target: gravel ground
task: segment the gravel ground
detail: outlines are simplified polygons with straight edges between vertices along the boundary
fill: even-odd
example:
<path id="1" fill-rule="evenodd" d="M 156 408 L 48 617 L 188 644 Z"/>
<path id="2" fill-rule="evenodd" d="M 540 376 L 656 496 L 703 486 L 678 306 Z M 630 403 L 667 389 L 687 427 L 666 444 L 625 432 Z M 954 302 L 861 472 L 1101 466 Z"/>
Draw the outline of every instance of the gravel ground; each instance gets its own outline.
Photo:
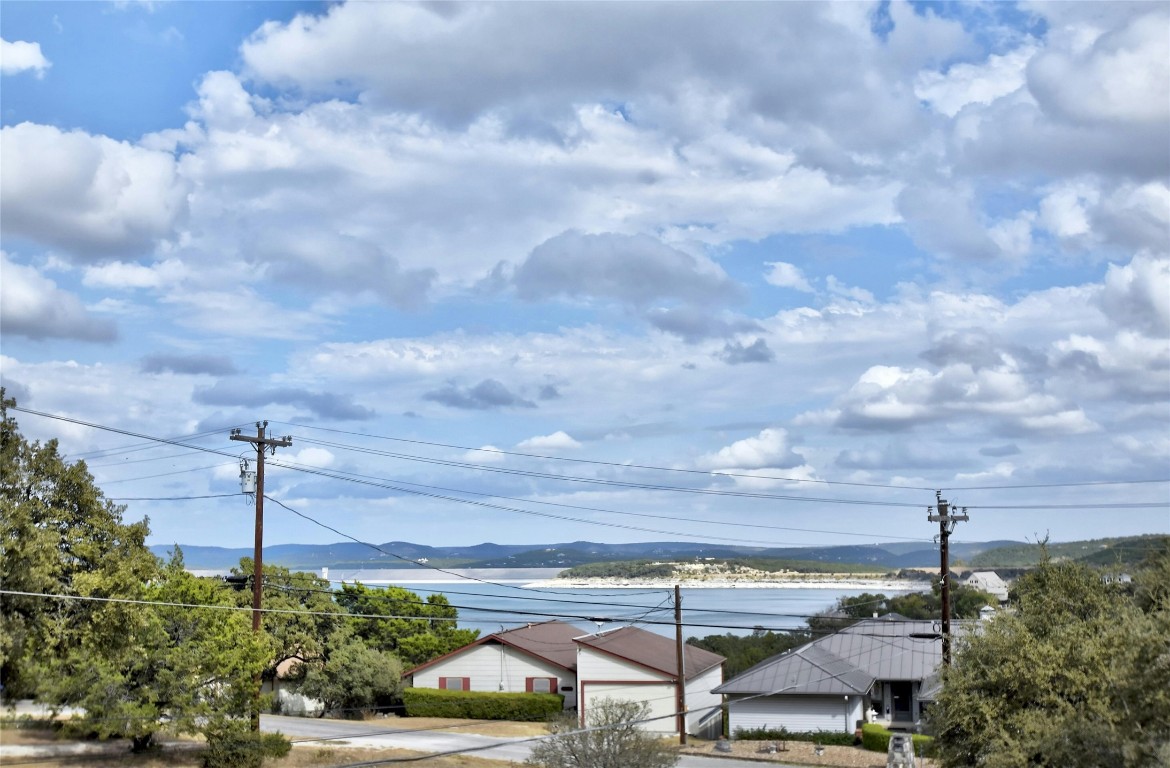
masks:
<path id="1" fill-rule="evenodd" d="M 860 747 L 834 746 L 824 746 L 822 755 L 815 755 L 813 744 L 805 742 L 786 742 L 787 749 L 770 752 L 770 746 L 775 742 L 736 740 L 731 743 L 732 753 L 716 752 L 714 742 L 693 742 L 683 749 L 683 753 L 729 756 L 741 759 L 758 760 L 765 763 L 772 762 L 836 768 L 886 768 L 886 755 L 865 750 Z M 935 761 L 923 759 L 919 764 L 919 768 L 935 768 Z"/>

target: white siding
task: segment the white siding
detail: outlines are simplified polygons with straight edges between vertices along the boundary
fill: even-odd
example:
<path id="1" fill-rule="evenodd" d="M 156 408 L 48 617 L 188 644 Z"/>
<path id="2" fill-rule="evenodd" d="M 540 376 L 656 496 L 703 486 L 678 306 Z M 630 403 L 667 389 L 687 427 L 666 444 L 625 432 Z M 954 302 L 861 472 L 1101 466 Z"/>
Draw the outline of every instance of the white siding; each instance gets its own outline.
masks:
<path id="1" fill-rule="evenodd" d="M 862 718 L 863 697 L 851 695 L 847 702 L 844 696 L 824 696 L 794 695 L 789 696 L 774 696 L 741 700 L 736 697 L 729 697 L 728 705 L 730 733 L 734 736 L 737 730 L 764 728 L 775 729 L 783 727 L 792 732 L 811 732 L 818 731 L 853 732 L 857 721 Z"/>
<path id="2" fill-rule="evenodd" d="M 719 707 L 722 702 L 722 695 L 711 693 L 711 689 L 718 687 L 723 681 L 722 666 L 717 666 L 687 682 L 686 701 L 688 711 L 687 724 L 688 733 L 706 739 L 718 738 L 722 733 L 722 715 Z"/>
<path id="3" fill-rule="evenodd" d="M 566 708 L 572 708 L 576 702 L 575 682 L 566 670 L 505 646 L 490 643 L 472 647 L 435 663 L 414 675 L 413 686 L 425 688 L 439 688 L 439 677 L 461 677 L 470 678 L 470 690 L 498 692 L 525 692 L 527 677 L 557 678 L 558 693 L 564 694 Z M 570 691 L 561 691 L 561 687 L 569 687 Z"/>
<path id="4" fill-rule="evenodd" d="M 665 678 L 662 674 L 616 657 L 598 652 L 585 646 L 580 646 L 578 650 L 578 680 L 661 680 Z"/>

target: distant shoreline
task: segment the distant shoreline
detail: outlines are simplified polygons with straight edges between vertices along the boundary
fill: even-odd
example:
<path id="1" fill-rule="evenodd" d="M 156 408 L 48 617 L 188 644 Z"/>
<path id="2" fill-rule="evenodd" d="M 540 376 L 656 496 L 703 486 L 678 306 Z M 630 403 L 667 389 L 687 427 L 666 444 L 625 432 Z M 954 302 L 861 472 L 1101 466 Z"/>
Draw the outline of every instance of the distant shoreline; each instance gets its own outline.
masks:
<path id="1" fill-rule="evenodd" d="M 875 578 L 853 578 L 836 575 L 823 578 L 810 577 L 802 573 L 799 578 L 709 578 L 654 578 L 648 579 L 609 577 L 547 579 L 524 584 L 524 588 L 611 589 L 667 589 L 677 585 L 690 589 L 719 589 L 738 588 L 747 589 L 826 589 L 845 590 L 860 589 L 885 592 L 906 592 L 923 591 L 929 588 L 929 583 L 911 580 Z"/>

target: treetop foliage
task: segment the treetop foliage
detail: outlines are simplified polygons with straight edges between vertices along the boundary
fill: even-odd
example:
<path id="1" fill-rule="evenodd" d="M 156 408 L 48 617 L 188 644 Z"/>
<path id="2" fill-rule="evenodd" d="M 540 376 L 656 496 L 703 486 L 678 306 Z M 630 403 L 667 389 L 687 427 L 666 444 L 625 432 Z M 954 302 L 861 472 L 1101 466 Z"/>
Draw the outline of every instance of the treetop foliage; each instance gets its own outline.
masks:
<path id="1" fill-rule="evenodd" d="M 1170 606 L 1166 600 L 1170 560 L 1169 548 L 1152 552 L 1129 585 L 1108 581 L 1100 572 L 1081 563 L 1043 559 L 1038 569 L 1020 578 L 1013 589 L 1012 610 L 1005 611 L 957 644 L 955 662 L 944 674 L 942 692 L 930 711 L 930 724 L 937 737 L 943 767 L 975 765 L 997 768 L 1129 766 L 1139 768 L 1170 765 Z"/>
<path id="2" fill-rule="evenodd" d="M 376 590 L 349 584 L 337 598 L 326 580 L 277 566 L 264 567 L 264 614 L 261 633 L 252 632 L 250 612 L 221 610 L 251 606 L 251 591 L 233 589 L 220 578 L 196 577 L 187 571 L 178 546 L 165 563 L 148 549 L 149 521 L 123 522 L 124 508 L 106 499 L 83 462 L 66 462 L 54 439 L 43 444 L 25 439 L 9 410 L 16 403 L 0 388 L 0 580 L 6 589 L 30 595 L 5 595 L 0 603 L 0 669 L 6 697 L 33 697 L 51 705 L 80 707 L 88 716 L 69 723 L 91 737 L 131 739 L 136 749 L 146 749 L 160 729 L 207 736 L 206 760 L 226 765 L 258 765 L 265 754 L 278 755 L 283 748 L 271 738 L 257 739 L 248 726 L 259 702 L 255 681 L 261 675 L 270 680 L 292 659 L 300 665 L 295 678 L 333 709 L 372 707 L 398 694 L 404 663 L 417 664 L 474 640 L 477 632 L 457 629 L 457 611 L 439 594 L 424 600 L 404 589 Z M 253 577 L 254 563 L 245 557 L 233 574 Z M 398 615 L 398 619 L 359 619 L 346 614 Z M 75 598 L 117 598 L 125 603 Z"/>

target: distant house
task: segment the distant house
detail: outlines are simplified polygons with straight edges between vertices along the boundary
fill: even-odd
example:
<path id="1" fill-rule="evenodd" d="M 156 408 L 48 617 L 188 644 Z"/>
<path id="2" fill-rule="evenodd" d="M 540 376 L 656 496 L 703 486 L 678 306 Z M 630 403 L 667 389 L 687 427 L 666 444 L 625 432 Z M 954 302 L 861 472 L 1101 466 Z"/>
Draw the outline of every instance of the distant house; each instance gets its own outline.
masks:
<path id="1" fill-rule="evenodd" d="M 995 571 L 977 571 L 970 574 L 964 582 L 967 586 L 992 595 L 1002 604 L 1007 602 L 1009 593 L 1008 586 Z"/>
<path id="2" fill-rule="evenodd" d="M 662 733 L 678 733 L 677 718 L 668 716 L 677 712 L 678 659 L 676 641 L 664 636 L 634 627 L 622 627 L 577 638 L 578 709 L 583 722 L 594 702 L 605 698 L 637 700 L 649 703 L 651 721 L 642 726 L 647 730 Z M 717 738 L 722 732 L 721 697 L 711 690 L 723 681 L 723 656 L 686 644 L 684 650 L 684 672 L 687 710 L 686 729 L 688 733 L 704 738 Z"/>
<path id="3" fill-rule="evenodd" d="M 408 671 L 408 685 L 426 688 L 504 692 L 529 692 L 560 693 L 565 696 L 565 709 L 577 707 L 576 685 L 577 649 L 574 639 L 584 634 L 579 628 L 561 621 L 548 621 L 491 634 Z"/>
<path id="4" fill-rule="evenodd" d="M 678 733 L 676 717 L 678 667 L 676 643 L 667 637 L 631 626 L 590 634 L 562 621 L 550 621 L 492 634 L 407 672 L 409 686 L 461 690 L 524 692 L 559 692 L 565 695 L 565 709 L 577 708 L 581 719 L 603 697 L 649 703 L 653 720 L 642 727 L 655 732 Z M 723 657 L 692 646 L 684 646 L 684 673 L 688 714 L 686 722 L 687 732 L 701 737 L 716 737 L 722 732 L 721 697 L 710 690 L 722 682 Z"/>
<path id="5" fill-rule="evenodd" d="M 323 702 L 303 695 L 296 690 L 296 685 L 290 682 L 290 676 L 296 672 L 296 666 L 302 663 L 300 659 L 293 658 L 282 661 L 277 667 L 274 679 L 264 681 L 261 686 L 261 693 L 271 695 L 278 712 L 285 715 L 320 717 L 326 708 Z"/>
<path id="6" fill-rule="evenodd" d="M 936 623 L 930 621 L 890 620 L 882 618 L 861 621 L 842 630 L 768 659 L 713 690 L 726 697 L 730 731 L 764 728 L 804 732 L 821 730 L 852 732 L 859 721 L 872 719 L 894 728 L 910 729 L 918 722 L 928 701 L 930 681 L 941 661 L 941 641 Z"/>

